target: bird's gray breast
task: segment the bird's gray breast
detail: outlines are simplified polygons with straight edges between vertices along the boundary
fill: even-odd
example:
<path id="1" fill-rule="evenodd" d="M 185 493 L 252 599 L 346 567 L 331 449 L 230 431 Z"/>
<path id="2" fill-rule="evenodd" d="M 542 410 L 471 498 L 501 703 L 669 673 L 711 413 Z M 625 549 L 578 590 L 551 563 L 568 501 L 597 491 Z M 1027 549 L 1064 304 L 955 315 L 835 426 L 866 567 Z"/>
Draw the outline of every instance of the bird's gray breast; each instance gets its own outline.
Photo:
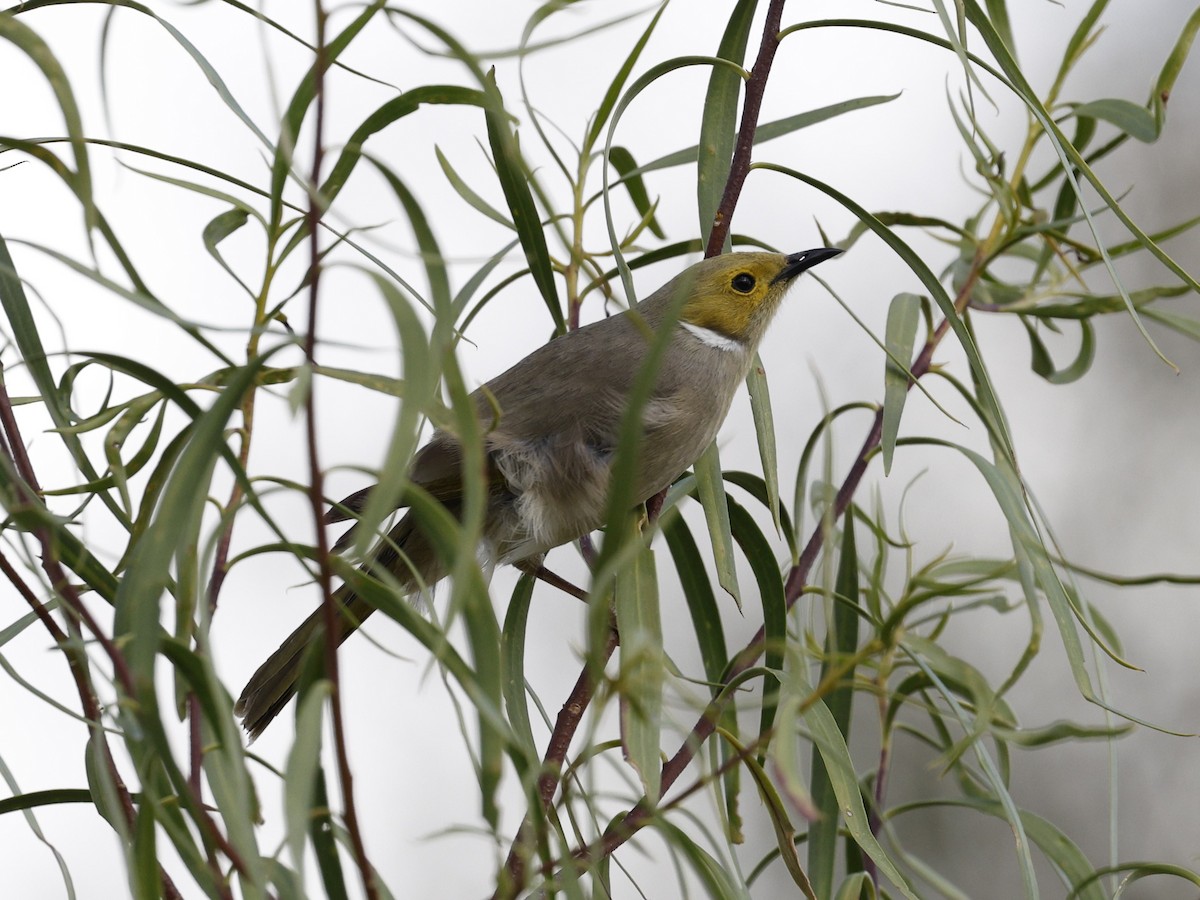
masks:
<path id="1" fill-rule="evenodd" d="M 548 550 L 598 528 L 605 520 L 612 467 L 632 394 L 646 360 L 645 338 L 621 318 L 601 323 L 601 329 L 621 330 L 620 340 L 594 341 L 582 333 L 555 340 L 489 385 L 500 407 L 499 419 L 489 435 L 489 453 L 508 486 L 509 502 L 491 539 L 503 561 L 513 561 Z M 744 380 L 749 351 L 716 350 L 679 328 L 668 346 L 649 395 L 638 412 L 642 424 L 634 500 L 640 503 L 669 485 L 674 478 L 693 463 L 718 433 L 738 385 Z"/>

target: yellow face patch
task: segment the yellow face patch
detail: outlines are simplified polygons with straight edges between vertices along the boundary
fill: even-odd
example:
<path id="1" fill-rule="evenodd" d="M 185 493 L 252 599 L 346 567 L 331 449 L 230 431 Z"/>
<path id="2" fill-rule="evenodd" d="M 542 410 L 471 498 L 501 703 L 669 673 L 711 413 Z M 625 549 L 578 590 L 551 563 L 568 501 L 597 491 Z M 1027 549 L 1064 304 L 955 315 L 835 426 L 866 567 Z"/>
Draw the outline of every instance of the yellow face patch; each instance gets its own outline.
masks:
<path id="1" fill-rule="evenodd" d="M 764 313 L 769 314 L 781 298 L 787 286 L 774 280 L 786 267 L 786 258 L 783 254 L 765 253 L 736 253 L 710 260 L 709 265 L 697 273 L 681 315 L 682 321 L 736 339 L 742 339 L 750 330 L 752 323 Z"/>

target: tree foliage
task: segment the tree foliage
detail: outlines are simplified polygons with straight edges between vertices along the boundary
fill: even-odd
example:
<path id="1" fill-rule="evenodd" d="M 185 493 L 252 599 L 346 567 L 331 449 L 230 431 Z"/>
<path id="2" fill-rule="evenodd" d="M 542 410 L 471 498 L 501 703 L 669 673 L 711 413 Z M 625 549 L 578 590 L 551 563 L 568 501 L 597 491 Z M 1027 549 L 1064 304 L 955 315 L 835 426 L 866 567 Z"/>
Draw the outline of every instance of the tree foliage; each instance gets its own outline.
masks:
<path id="1" fill-rule="evenodd" d="M 1096 0 L 1060 42 L 1061 64 L 1048 87 L 1031 83 L 1004 0 L 933 1 L 931 15 L 889 8 L 876 19 L 812 19 L 777 0 L 727 2 L 720 43 L 657 56 L 677 8 L 607 11 L 598 4 L 549 2 L 530 14 L 516 47 L 472 47 L 421 11 L 374 2 L 317 13 L 300 27 L 233 2 L 163 10 L 127 0 L 33 1 L 0 13 L 0 36 L 53 96 L 63 133 L 0 136 L 4 180 L 35 171 L 78 212 L 60 246 L 0 233 L 4 384 L 0 397 L 1 572 L 24 608 L 8 603 L 0 645 L 50 638 L 75 695 L 49 696 L 34 675 L 5 665 L 12 683 L 87 734 L 86 760 L 56 788 L 22 791 L 18 771 L 0 811 L 24 814 L 32 834 L 51 804 L 89 804 L 112 826 L 134 897 L 390 896 L 372 860 L 389 842 L 357 816 L 349 745 L 372 738 L 345 728 L 336 654 L 310 671 L 282 755 L 268 763 L 246 749 L 231 706 L 243 673 L 222 665 L 220 620 L 236 600 L 224 587 L 231 572 L 267 557 L 287 557 L 328 600 L 331 578 L 345 578 L 435 659 L 460 714 L 479 815 L 459 822 L 428 812 L 429 829 L 482 828 L 494 895 L 626 896 L 625 844 L 667 849 L 658 872 L 715 897 L 748 897 L 769 882 L 815 898 L 965 896 L 945 874 L 907 849 L 914 819 L 936 807 L 1003 821 L 1025 896 L 1111 897 L 1117 884 L 1157 875 L 1200 885 L 1200 876 L 1170 861 L 1095 860 L 1013 786 L 1013 750 L 1120 738 L 1147 716 L 1113 705 L 1102 672 L 1131 664 L 1042 515 L 976 332 L 991 316 L 1019 320 L 1028 335 L 1033 372 L 1056 386 L 1088 377 L 1101 316 L 1121 317 L 1154 355 L 1168 330 L 1200 340 L 1200 325 L 1174 303 L 1200 286 L 1166 248 L 1200 220 L 1138 223 L 1096 171 L 1135 142 L 1156 141 L 1200 19 L 1184 19 L 1144 103 L 1092 94 L 1068 78 L 1101 32 L 1107 0 Z M 877 393 L 816 414 L 805 443 L 779 441 L 767 370 L 757 366 L 748 384 L 760 465 L 754 473 L 724 468 L 714 446 L 632 532 L 606 529 L 569 647 L 580 648 L 577 670 L 549 685 L 526 678 L 535 596 L 561 591 L 523 577 L 508 596 L 489 586 L 475 559 L 478 522 L 429 505 L 422 515 L 456 577 L 429 617 L 314 538 L 325 505 L 325 387 L 388 416 L 377 496 L 397 496 L 426 422 L 457 428 L 479 452 L 460 355 L 465 341 L 488 342 L 493 313 L 522 293 L 540 306 L 519 309 L 522 332 L 553 336 L 636 299 L 643 269 L 668 275 L 699 255 L 772 244 L 742 198 L 773 191 L 832 203 L 846 228 L 820 237 L 848 252 L 818 279 L 831 295 L 864 244 L 883 245 L 917 289 L 895 290 L 871 359 L 881 376 Z M 942 142 L 956 137 L 978 205 L 956 221 L 935 209 L 879 210 L 810 171 L 792 139 L 848 120 L 873 142 L 871 114 L 901 94 L 841 97 L 804 60 L 813 39 L 888 39 L 952 62 Z M 236 165 L 98 130 L 120 91 L 101 78 L 102 109 L 88 107 L 42 31 L 102 9 L 101 62 L 125 27 L 149 28 L 226 111 Z M 934 467 L 967 461 L 1012 540 L 1002 558 L 930 552 L 904 529 L 901 509 L 870 498 L 868 485 L 920 448 Z M 198 201 L 209 217 L 180 252 L 221 268 L 235 302 L 192 299 L 125 240 L 96 157 L 164 190 L 163 210 Z M 259 115 L 187 29 L 215 10 L 229 27 L 281 47 L 305 60 L 273 118 Z M 1099 710 L 1098 720 L 1030 725 L 1010 697 L 1048 643 L 1062 649 L 1079 694 Z M 394 331 L 399 364 L 342 366 L 328 320 L 349 314 L 328 279 L 351 279 Z M 100 350 L 73 331 L 60 290 L 39 287 L 47 260 L 119 318 L 127 308 L 158 323 L 150 340 L 131 327 L 119 349 Z M 992 613 L 1021 622 L 1027 637 L 999 678 L 959 652 L 946 633 Z M 887 787 L 901 754 L 938 766 L 955 793 L 895 804 Z M 616 34 L 622 52 L 555 85 L 537 61 Z M 653 96 L 689 104 L 690 133 L 626 127 Z M 800 67 L 807 84 L 783 116 L 766 120 L 760 109 L 782 60 Z M 385 72 L 359 64 L 356 50 L 372 41 L 392 42 L 421 65 Z M 293 459 L 283 461 L 261 422 L 268 408 L 294 410 Z M 989 137 L 992 109 L 1020 108 L 1027 126 L 1016 140 Z M 1156 260 L 1159 280 L 1132 289 L 1121 276 L 1128 258 Z M 915 390 L 951 429 L 908 428 Z M 361 210 L 371 192 L 388 198 L 401 221 L 379 227 Z M 552 121 L 538 96 L 566 89 L 578 117 Z M 340 114 L 347 91 L 384 98 L 359 122 Z M 363 534 L 382 534 L 390 513 L 381 499 L 362 510 Z M 69 844 L 54 851 L 68 895 L 78 881 Z M 862 446 L 849 462 L 827 452 L 834 429 Z M 397 764 L 417 768 L 430 748 L 415 739 Z M 692 102 L 678 86 L 699 72 L 707 90 Z M 282 797 L 281 809 L 259 805 L 264 788 Z M 953 345 L 955 363 L 937 365 L 934 353 Z"/>

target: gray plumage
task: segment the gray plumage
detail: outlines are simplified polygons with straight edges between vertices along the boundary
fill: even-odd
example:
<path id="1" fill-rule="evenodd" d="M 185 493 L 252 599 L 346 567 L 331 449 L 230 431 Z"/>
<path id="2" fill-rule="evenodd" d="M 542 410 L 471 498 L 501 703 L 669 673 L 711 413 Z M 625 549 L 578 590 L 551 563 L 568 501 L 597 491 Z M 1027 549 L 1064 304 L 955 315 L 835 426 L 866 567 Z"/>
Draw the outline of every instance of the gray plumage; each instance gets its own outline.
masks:
<path id="1" fill-rule="evenodd" d="M 496 565 L 538 560 L 549 550 L 595 530 L 604 523 L 611 468 L 628 399 L 654 341 L 683 292 L 682 321 L 674 322 L 650 397 L 641 411 L 643 434 L 634 495 L 640 504 L 665 488 L 713 441 L 754 357 L 755 350 L 792 277 L 836 252 L 822 249 L 789 256 L 764 253 L 733 254 L 699 262 L 656 291 L 636 307 L 550 341 L 472 394 L 485 437 L 491 491 L 482 536 L 484 557 Z M 308 618 L 252 676 L 236 706 L 251 737 L 257 736 L 292 697 L 307 648 L 314 642 L 323 621 L 320 609 Z M 393 528 L 363 569 L 388 570 L 407 594 L 444 577 L 445 568 L 409 512 Z M 461 506 L 461 449 L 454 435 L 440 429 L 414 457 L 409 478 L 457 515 Z M 340 609 L 338 642 L 346 639 L 374 609 L 344 586 L 334 595 Z M 710 319 L 734 302 L 738 334 L 687 320 L 704 313 L 692 300 L 702 297 Z M 327 521 L 344 521 L 363 509 L 369 488 L 350 496 Z M 751 273 L 754 296 L 731 287 L 731 277 Z"/>

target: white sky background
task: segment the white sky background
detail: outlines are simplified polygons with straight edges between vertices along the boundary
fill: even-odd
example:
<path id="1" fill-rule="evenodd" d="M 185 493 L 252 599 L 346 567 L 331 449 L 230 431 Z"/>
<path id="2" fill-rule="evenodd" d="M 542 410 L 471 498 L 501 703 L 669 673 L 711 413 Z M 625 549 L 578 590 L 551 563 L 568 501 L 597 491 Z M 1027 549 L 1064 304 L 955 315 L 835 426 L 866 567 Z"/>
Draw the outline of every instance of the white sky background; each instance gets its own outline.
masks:
<path id="1" fill-rule="evenodd" d="M 1096 369 L 1077 384 L 1054 388 L 1030 372 L 1028 342 L 1016 320 L 977 316 L 981 347 L 1008 413 L 1024 473 L 1072 560 L 1116 573 L 1200 570 L 1199 349 L 1157 328 L 1153 336 L 1183 371 L 1178 377 L 1154 357 L 1125 316 L 1099 322 Z M 900 98 L 759 147 L 757 158 L 793 166 L 839 188 L 870 210 L 911 210 L 960 222 L 977 203 L 963 175 L 971 166 L 946 107 L 963 82 L 953 55 L 891 36 L 825 31 L 790 36 L 780 49 L 764 103 L 763 121 L 859 96 L 904 92 Z M 372 633 L 406 663 L 355 639 L 344 648 L 345 699 L 359 802 L 370 855 L 398 896 L 481 896 L 498 859 L 484 838 L 465 832 L 428 838 L 448 827 L 477 824 L 477 791 L 451 706 L 425 652 L 389 622 L 373 622 Z M 110 38 L 106 124 L 97 80 L 100 11 L 70 7 L 23 15 L 67 68 L 88 132 L 195 158 L 256 183 L 265 182 L 263 151 L 162 28 L 135 14 L 118 15 Z M 78 207 L 42 166 L 27 163 L 0 173 L 0 225 L 21 273 L 63 320 L 68 348 L 123 352 L 187 381 L 212 370 L 215 361 L 174 329 L 17 242 L 20 238 L 86 259 Z M 98 148 L 92 155 L 98 201 L 147 281 L 174 310 L 197 321 L 241 327 L 249 301 L 203 250 L 200 229 L 225 206 L 146 179 Z M 795 454 L 827 404 L 882 398 L 882 354 L 814 280 L 801 281 L 761 349 L 772 387 L 786 498 L 794 478 Z M 1117 626 L 1127 656 L 1146 673 L 1110 672 L 1113 703 L 1170 728 L 1194 731 L 1198 695 L 1193 637 L 1200 623 L 1197 589 L 1149 588 L 1119 593 L 1087 583 L 1087 594 Z M 467 208 L 446 184 L 430 149 L 433 142 L 499 206 L 503 200 L 482 172 L 479 112 L 427 108 L 373 138 L 367 149 L 390 163 L 418 193 L 448 256 L 455 288 L 509 236 Z M 905 505 L 905 524 L 923 562 L 951 545 L 962 554 L 1007 555 L 1004 521 L 970 464 L 942 450 L 928 455 L 902 449 L 887 480 L 876 463 L 857 498 L 867 504 L 878 490 L 894 525 L 901 492 L 922 472 Z M 1143 731 L 1119 744 L 1120 856 L 1195 864 L 1200 764 L 1194 742 Z M 1176 85 L 1163 138 L 1153 146 L 1131 145 L 1099 171 L 1148 232 L 1197 213 L 1200 65 L 1193 59 Z M 287 41 L 268 34 L 272 96 L 258 31 L 237 11 L 211 3 L 194 7 L 154 6 L 206 55 L 252 118 L 268 133 L 310 57 Z M 221 676 L 236 687 L 311 608 L 316 593 L 280 554 L 238 565 L 225 585 L 214 634 Z M 1117 0 L 1105 17 L 1110 26 L 1068 85 L 1065 99 L 1143 99 L 1192 6 L 1182 0 Z M 1014 756 L 1017 801 L 1062 826 L 1098 864 L 1107 858 L 1107 750 L 1074 745 Z M 83 785 L 83 729 L 9 681 L 0 693 L 0 755 L 26 791 Z M 535 105 L 574 139 L 644 21 L 639 21 L 528 61 L 525 73 Z M 337 269 L 323 282 L 322 362 L 398 375 L 390 317 L 363 277 Z M 750 175 L 733 227 L 791 251 L 820 245 L 814 216 L 835 241 L 852 227 L 850 215 L 812 190 L 761 171 Z M 909 846 L 973 892 L 1017 882 L 1010 837 L 972 816 L 927 816 L 904 833 Z M 500 296 L 474 324 L 460 358 L 475 385 L 497 374 L 547 338 L 551 327 L 531 283 Z M 694 143 L 707 70 L 672 74 L 631 106 L 616 136 L 644 160 Z M 390 431 L 393 404 L 322 382 L 318 397 L 324 465 L 377 467 Z M 576 605 L 539 589 L 531 618 L 527 674 L 553 716 L 575 677 L 583 624 Z M 61 806 L 37 814 L 48 836 L 67 857 L 82 898 L 119 896 L 125 884 L 115 837 L 95 813 Z M 880 335 L 891 296 L 920 285 L 877 241 L 865 238 L 844 258 L 818 270 Z M 379 225 L 371 246 L 423 290 L 410 229 L 382 180 L 362 163 L 337 204 L 346 225 Z M 22 137 L 60 134 L 63 128 L 45 83 L 22 53 L 0 45 L 0 133 Z M 1043 655 L 1009 700 L 1030 726 L 1061 718 L 1098 723 L 1101 715 L 1078 697 L 1048 621 Z M 437 80 L 466 83 L 457 66 L 420 56 L 381 22 L 355 43 L 343 62 L 402 88 Z M 1020 56 L 1035 86 L 1044 89 L 1086 4 L 1012 3 Z M 440 3 L 434 17 L 473 51 L 512 47 L 534 3 L 476 1 Z M 704 0 L 671 6 L 647 50 L 645 62 L 715 51 L 729 3 Z M 54 860 L 17 815 L 0 816 L 6 885 L 22 898 L 63 896 Z M 952 635 L 961 653 L 993 678 L 1002 678 L 1025 645 L 1027 617 L 976 614 Z M 262 400 L 251 467 L 302 480 L 306 472 L 301 422 L 280 402 Z M 75 708 L 63 661 L 34 627 L 0 651 L 38 686 Z M 394 91 L 338 72 L 330 80 L 328 135 L 343 136 Z M 691 172 L 679 168 L 648 179 L 670 240 L 696 233 Z M 790 3 L 783 21 L 836 16 L 885 17 L 938 32 L 936 18 L 871 2 Z M 744 397 L 721 432 L 725 467 L 758 470 L 753 428 Z M 932 433 L 983 448 L 982 428 L 957 429 L 914 392 L 902 433 Z M 21 419 L 45 485 L 69 478 L 55 436 L 26 408 Z M 995 89 L 999 112 L 978 101 L 987 135 L 1015 156 L 1025 123 L 1018 106 Z M 938 789 L 917 747 L 900 745 L 917 763 L 894 774 L 890 799 L 898 802 Z M 262 247 L 248 227 L 221 247 L 246 280 L 257 284 Z M 254 748 L 279 765 L 289 745 L 290 709 Z M 638 5 L 589 4 L 546 29 L 549 35 Z M 838 432 L 834 465 L 844 467 L 862 440 L 864 423 L 852 418 Z M 265 11 L 308 36 L 307 4 L 272 4 Z M 1192 238 L 1167 247 L 1190 272 L 1200 271 L 1200 245 Z M 748 792 L 743 806 L 752 847 L 769 826 Z M 310 540 L 304 503 L 281 496 L 278 508 Z M 518 108 L 515 66 L 500 61 L 497 76 L 511 108 Z M 1132 284 L 1166 280 L 1156 263 L 1122 267 Z M 329 493 L 350 492 L 366 479 L 344 467 L 330 478 Z M 731 650 L 757 627 L 750 613 L 728 620 Z M 679 269 L 673 263 L 638 275 L 638 291 L 648 292 Z M 8 588 L 0 592 L 1 628 L 26 612 Z M 935 271 L 952 258 L 934 242 L 912 238 Z M 667 594 L 663 604 L 666 629 L 687 616 L 681 599 Z M 246 516 L 236 533 L 239 547 L 267 539 Z M 267 817 L 279 817 L 274 780 L 260 781 Z M 873 748 L 878 728 L 865 716 L 854 725 L 865 749 Z M 123 153 L 124 163 L 178 176 L 180 171 Z M 688 660 L 690 627 L 682 624 L 672 652 Z M 960 355 L 948 341 L 937 356 L 964 374 Z M 1076 347 L 1073 336 L 1051 345 L 1060 364 Z M 559 550 L 554 567 L 578 574 L 571 551 Z M 106 385 L 97 373 L 81 389 L 98 401 Z M 502 605 L 513 578 L 500 574 L 493 595 Z M 27 391 L 22 372 L 8 371 L 12 393 Z M 220 340 L 234 354 L 244 339 L 231 331 Z M 627 850 L 620 858 L 647 874 L 640 855 Z M 603 247 L 602 218 L 595 217 L 592 247 Z M 299 300 L 288 313 L 299 328 L 306 316 Z M 584 308 L 585 321 L 603 314 L 593 298 Z M 760 881 L 765 898 L 786 885 Z M 1194 297 L 1172 309 L 1196 311 Z"/>

